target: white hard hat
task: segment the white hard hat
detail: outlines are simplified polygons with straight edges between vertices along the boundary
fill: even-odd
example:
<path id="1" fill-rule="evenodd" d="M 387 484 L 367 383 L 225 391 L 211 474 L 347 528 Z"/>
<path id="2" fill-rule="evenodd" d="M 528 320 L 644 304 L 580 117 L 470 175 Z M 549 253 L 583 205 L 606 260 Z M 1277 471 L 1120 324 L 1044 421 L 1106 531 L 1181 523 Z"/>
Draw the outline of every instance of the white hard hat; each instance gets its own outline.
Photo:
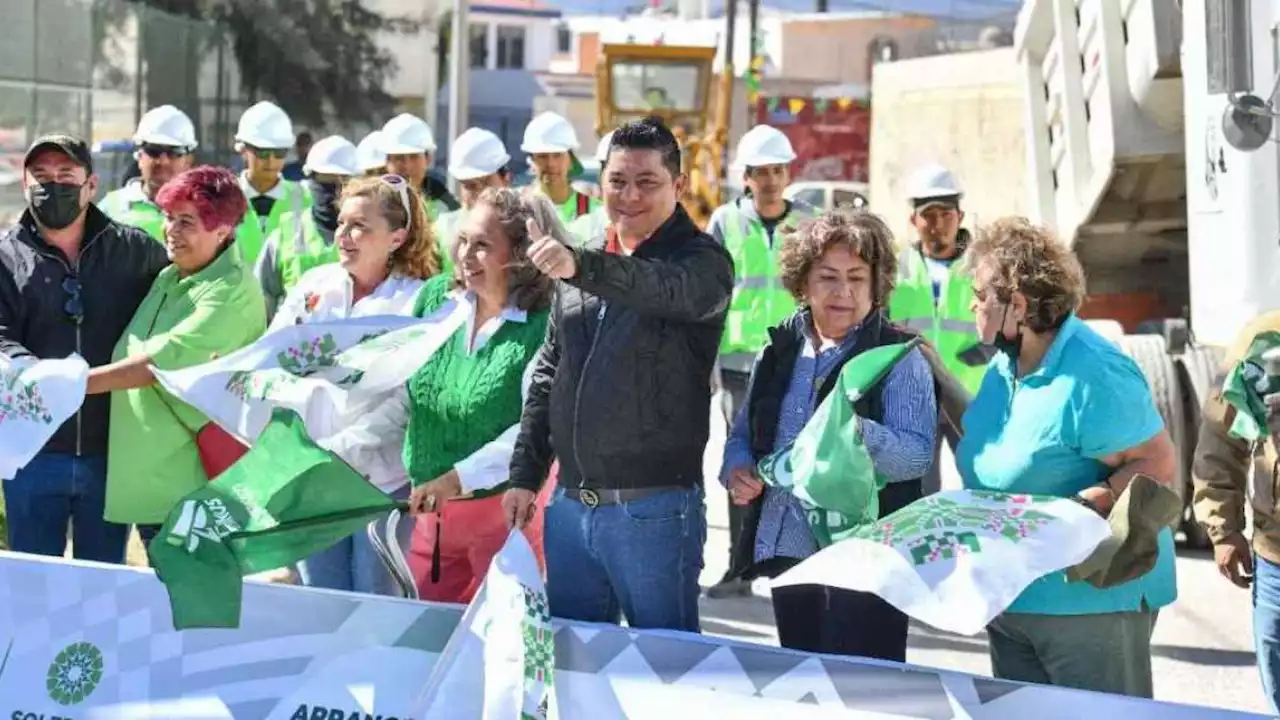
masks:
<path id="1" fill-rule="evenodd" d="M 912 174 L 907 184 L 908 199 L 914 202 L 932 198 L 946 198 L 962 196 L 963 191 L 958 181 L 950 170 L 939 164 L 933 164 L 922 167 Z"/>
<path id="2" fill-rule="evenodd" d="M 434 152 L 437 148 L 431 128 L 424 120 L 405 112 L 389 120 L 382 129 L 382 151 L 389 155 L 401 155 Z"/>
<path id="3" fill-rule="evenodd" d="M 610 131 L 601 138 L 597 147 L 596 154 L 596 158 L 602 166 L 607 161 L 607 157 L 609 152 L 610 146 L 614 131 Z"/>
<path id="4" fill-rule="evenodd" d="M 186 114 L 172 105 L 162 105 L 146 112 L 140 120 L 133 141 L 137 144 L 145 143 L 190 149 L 197 147 L 194 124 Z"/>
<path id="5" fill-rule="evenodd" d="M 448 173 L 456 179 L 462 181 L 488 176 L 501 170 L 511 159 L 502 142 L 495 134 L 487 130 L 472 127 L 455 139 L 450 148 Z"/>
<path id="6" fill-rule="evenodd" d="M 387 155 L 382 149 L 382 131 L 374 130 L 366 135 L 356 147 L 356 156 L 357 166 L 361 173 L 384 167 L 387 160 Z"/>
<path id="7" fill-rule="evenodd" d="M 262 101 L 248 108 L 241 116 L 235 137 L 236 141 L 258 148 L 266 149 L 289 148 L 293 146 L 296 139 L 290 119 L 282 109 L 273 103 Z"/>
<path id="8" fill-rule="evenodd" d="M 529 154 L 568 152 L 572 152 L 578 149 L 579 145 L 573 126 L 563 117 L 553 112 L 546 111 L 533 118 L 525 130 L 521 150 Z"/>
<path id="9" fill-rule="evenodd" d="M 357 148 L 347 139 L 336 134 L 322 139 L 315 143 L 308 153 L 303 168 L 304 172 L 310 174 L 325 174 L 347 176 L 356 176 L 359 171 L 357 161 Z"/>
<path id="10" fill-rule="evenodd" d="M 743 169 L 748 168 L 789 164 L 797 157 L 787 136 L 776 128 L 766 125 L 756 125 L 743 135 L 736 148 L 734 167 Z"/>

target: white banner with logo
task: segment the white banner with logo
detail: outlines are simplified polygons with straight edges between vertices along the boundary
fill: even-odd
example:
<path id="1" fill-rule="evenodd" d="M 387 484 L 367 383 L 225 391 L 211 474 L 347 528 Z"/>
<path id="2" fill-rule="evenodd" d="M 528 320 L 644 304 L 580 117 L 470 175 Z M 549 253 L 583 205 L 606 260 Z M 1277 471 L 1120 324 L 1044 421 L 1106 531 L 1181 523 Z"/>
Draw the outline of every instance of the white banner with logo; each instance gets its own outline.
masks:
<path id="1" fill-rule="evenodd" d="M 40 360 L 27 357 L 15 359 L 0 353 L 0 479 L 10 479 L 40 451 L 61 425 L 80 409 L 85 398 L 88 369 L 86 362 L 77 354 L 64 359 Z"/>
<path id="2" fill-rule="evenodd" d="M 166 592 L 150 571 L 0 553 L 0 718 L 8 719 L 323 720 L 342 719 L 421 720 L 415 705 L 460 623 L 465 608 L 287 586 L 246 583 L 242 624 L 238 629 L 173 631 Z M 1225 720 L 1260 716 L 1002 681 L 898 664 L 820 656 L 688 634 L 552 621 L 554 695 L 548 717 L 563 720 L 629 720 L 727 717 L 736 719 L 941 718 L 1068 720 L 1103 717 L 1130 720 Z M 486 695 L 490 662 L 483 671 L 455 674 L 453 692 Z M 528 607 L 504 591 L 505 607 L 525 614 Z M 519 584 L 519 570 L 507 574 Z"/>

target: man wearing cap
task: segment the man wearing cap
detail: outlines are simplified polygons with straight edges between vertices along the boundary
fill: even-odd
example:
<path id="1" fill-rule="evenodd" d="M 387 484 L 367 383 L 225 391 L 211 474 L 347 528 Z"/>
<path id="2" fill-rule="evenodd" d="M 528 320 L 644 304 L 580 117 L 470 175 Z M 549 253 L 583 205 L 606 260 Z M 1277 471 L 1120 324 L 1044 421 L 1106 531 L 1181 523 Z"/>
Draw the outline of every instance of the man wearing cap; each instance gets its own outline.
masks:
<path id="1" fill-rule="evenodd" d="M 964 216 L 960 208 L 963 191 L 954 175 L 942 165 L 927 165 L 913 174 L 908 183 L 908 197 L 912 210 L 910 221 L 916 233 L 915 242 L 900 253 L 898 260 L 898 279 L 890 300 L 889 313 L 892 321 L 918 332 L 935 346 L 942 364 L 970 394 L 976 393 L 986 369 L 985 365 L 971 366 L 960 358 L 977 347 L 980 342 L 972 309 L 973 295 L 971 271 L 964 259 L 969 239 L 968 231 L 959 226 Z M 944 435 L 954 443 L 954 433 L 938 433 L 935 462 L 922 484 L 925 494 L 938 492 L 941 483 L 938 456 Z M 948 421 L 953 427 L 960 419 L 953 418 Z"/>
<path id="2" fill-rule="evenodd" d="M 24 157 L 23 190 L 28 206 L 17 224 L 0 232 L 0 352 L 10 357 L 63 358 L 77 352 L 92 367 L 110 364 L 115 345 L 162 268 L 169 263 L 164 247 L 140 229 L 112 221 L 91 202 L 100 181 L 93 172 L 91 150 L 83 140 L 65 135 L 47 135 L 36 140 Z M 40 453 L 11 480 L 3 481 L 10 550 L 58 557 L 64 554 L 70 524 L 75 558 L 123 564 L 129 527 L 104 521 L 109 400 L 107 395 L 87 397 L 80 411 L 60 427 Z"/>
<path id="3" fill-rule="evenodd" d="M 386 156 L 387 170 L 404 178 L 421 189 L 428 220 L 433 222 L 444 213 L 459 208 L 458 202 L 449 192 L 446 186 L 428 172 L 433 162 L 433 154 L 437 149 L 430 126 L 420 118 L 404 112 L 390 120 L 381 129 L 382 150 Z"/>
<path id="4" fill-rule="evenodd" d="M 536 190 L 544 195 L 555 205 L 561 222 L 567 227 L 576 219 L 587 215 L 600 204 L 599 200 L 573 189 L 571 181 L 582 175 L 583 167 L 575 154 L 579 144 L 573 127 L 565 118 L 548 110 L 536 116 L 525 129 L 521 150 L 529 154 L 536 179 Z"/>
<path id="5" fill-rule="evenodd" d="M 100 209 L 115 221 L 142 229 L 158 241 L 164 243 L 163 214 L 153 201 L 160 188 L 174 176 L 192 167 L 197 144 L 194 125 L 187 115 L 173 105 L 164 105 L 150 110 L 141 118 L 133 139 L 140 177 L 130 180 L 122 187 L 109 193 L 100 204 Z"/>
<path id="6" fill-rule="evenodd" d="M 305 272 L 315 267 L 337 262 L 340 256 L 334 241 L 338 224 L 339 198 L 343 182 L 357 174 L 357 149 L 348 139 L 335 135 L 323 139 L 312 146 L 304 165 L 304 173 L 308 176 L 302 183 L 313 199 L 311 209 L 296 217 L 292 212 L 282 214 L 278 227 L 268 236 L 254 270 L 266 300 L 268 322 L 273 317 L 280 303 Z"/>
<path id="7" fill-rule="evenodd" d="M 721 343 L 717 367 L 726 424 L 731 426 L 737 411 L 744 406 L 750 372 L 757 354 L 768 344 L 770 330 L 797 309 L 794 298 L 780 280 L 778 257 L 783 232 L 805 218 L 816 215 L 817 210 L 805 202 L 786 200 L 783 193 L 790 182 L 790 163 L 797 157 L 786 134 L 768 125 L 757 125 L 743 135 L 737 146 L 732 168 L 740 173 L 749 194 L 716 209 L 708 222 L 707 233 L 728 250 L 735 263 L 735 287 Z M 719 598 L 751 593 L 750 578 L 745 575 L 754 562 L 754 523 L 747 516 L 758 516 L 759 506 L 739 506 L 729 501 L 730 562 L 724 578 L 707 590 L 708 597 Z M 744 536 L 744 528 L 750 529 L 749 537 Z"/>
<path id="8" fill-rule="evenodd" d="M 245 218 L 236 231 L 236 243 L 246 264 L 254 265 L 268 236 L 279 227 L 281 219 L 286 212 L 300 218 L 311 205 L 311 197 L 302 186 L 281 177 L 284 161 L 296 141 L 291 121 L 281 108 L 264 100 L 247 109 L 240 119 L 235 137 L 236 149 L 241 155 L 246 168 L 239 179 L 249 205 Z"/>
<path id="9" fill-rule="evenodd" d="M 434 226 L 443 259 L 443 272 L 452 272 L 453 264 L 451 248 L 460 224 L 483 190 L 490 187 L 509 187 L 511 176 L 509 168 L 510 156 L 500 138 L 490 131 L 472 127 L 455 139 L 450 148 L 449 173 L 458 183 L 462 207 L 442 214 L 435 221 Z"/>

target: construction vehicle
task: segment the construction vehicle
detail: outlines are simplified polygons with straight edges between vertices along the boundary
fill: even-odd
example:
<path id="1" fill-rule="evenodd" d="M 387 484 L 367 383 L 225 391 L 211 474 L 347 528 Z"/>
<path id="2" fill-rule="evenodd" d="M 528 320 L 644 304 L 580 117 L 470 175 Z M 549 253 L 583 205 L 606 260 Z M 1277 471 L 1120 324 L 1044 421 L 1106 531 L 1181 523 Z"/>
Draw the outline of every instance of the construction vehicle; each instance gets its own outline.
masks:
<path id="1" fill-rule="evenodd" d="M 1094 318 L 1128 314 L 1125 333 L 1111 323 L 1117 341 L 1140 365 L 1182 458 L 1180 483 L 1188 500 L 1183 527 L 1192 546 L 1207 541 L 1192 515 L 1187 491 L 1201 408 L 1209 390 L 1221 380 L 1223 350 L 1255 315 L 1280 306 L 1280 278 L 1276 242 L 1280 234 L 1280 146 L 1273 131 L 1280 69 L 1280 3 L 1215 0 L 1027 0 L 1020 14 L 1014 43 L 1025 81 L 1027 162 L 1032 214 L 1072 243 L 1085 268 L 1090 293 L 1112 298 L 1110 310 L 1094 307 Z"/>
<path id="2" fill-rule="evenodd" d="M 704 228 L 712 213 L 722 202 L 721 177 L 723 173 L 728 131 L 733 72 L 728 62 L 719 74 L 714 102 L 711 95 L 716 47 L 627 44 L 603 44 L 596 69 L 597 135 L 602 136 L 620 124 L 657 115 L 672 129 L 683 149 L 683 169 L 690 180 L 680 200 L 695 222 Z M 710 118 L 713 105 L 716 113 Z"/>

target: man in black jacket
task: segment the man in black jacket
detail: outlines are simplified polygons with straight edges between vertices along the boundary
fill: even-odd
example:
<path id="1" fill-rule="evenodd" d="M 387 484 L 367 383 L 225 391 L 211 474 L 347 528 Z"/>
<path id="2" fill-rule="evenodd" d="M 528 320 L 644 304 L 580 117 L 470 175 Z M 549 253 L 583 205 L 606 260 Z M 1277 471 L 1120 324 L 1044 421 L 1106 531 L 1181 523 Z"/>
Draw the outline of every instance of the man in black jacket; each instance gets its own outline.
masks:
<path id="1" fill-rule="evenodd" d="M 91 153 L 84 141 L 65 135 L 50 135 L 37 139 L 25 156 L 23 185 L 29 208 L 15 225 L 0 232 L 0 352 L 11 357 L 63 358 L 77 352 L 93 367 L 108 364 L 119 338 L 159 271 L 169 263 L 164 247 L 141 230 L 113 222 L 92 203 L 99 180 L 93 172 Z M 125 558 L 128 527 L 104 521 L 109 395 L 88 397 L 80 411 L 58 429 L 44 449 L 12 479 L 3 483 L 11 550 L 53 556 L 63 555 L 70 521 L 75 558 L 122 564 Z"/>
<path id="2" fill-rule="evenodd" d="M 546 514 L 545 543 L 551 613 L 560 618 L 616 623 L 623 614 L 631 627 L 699 631 L 698 584 L 706 526 L 701 464 L 709 432 L 710 380 L 733 284 L 733 263 L 726 251 L 695 226 L 677 200 L 687 178 L 681 174 L 680 151 L 671 131 L 655 119 L 623 125 L 613 134 L 603 180 L 610 225 L 603 248 L 570 249 L 539 231 L 528 257 L 541 272 L 560 280 L 545 342 L 537 357 L 511 468 L 511 488 L 503 502 L 512 524 L 521 526 L 531 518 L 535 494 L 546 478 L 553 456 L 560 461 L 559 489 Z"/>

